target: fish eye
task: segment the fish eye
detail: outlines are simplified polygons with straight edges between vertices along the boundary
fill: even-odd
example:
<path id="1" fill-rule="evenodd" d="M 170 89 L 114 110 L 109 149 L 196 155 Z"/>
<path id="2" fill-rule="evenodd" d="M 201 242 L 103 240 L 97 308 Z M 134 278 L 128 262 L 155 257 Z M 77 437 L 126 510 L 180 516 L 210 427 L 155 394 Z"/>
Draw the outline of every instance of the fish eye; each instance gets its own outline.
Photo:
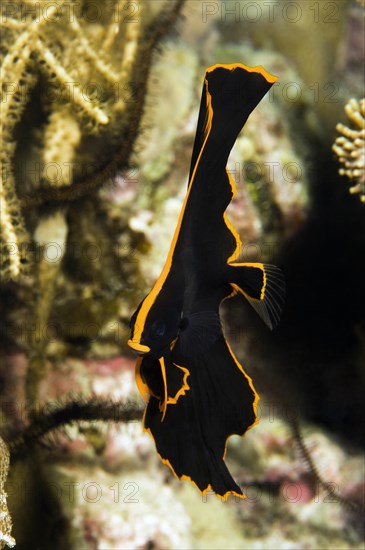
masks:
<path id="1" fill-rule="evenodd" d="M 164 336 L 166 330 L 166 326 L 164 322 L 165 321 L 159 320 L 158 321 L 154 321 L 151 326 L 150 332 L 150 336 L 153 340 L 154 339 L 160 338 Z"/>

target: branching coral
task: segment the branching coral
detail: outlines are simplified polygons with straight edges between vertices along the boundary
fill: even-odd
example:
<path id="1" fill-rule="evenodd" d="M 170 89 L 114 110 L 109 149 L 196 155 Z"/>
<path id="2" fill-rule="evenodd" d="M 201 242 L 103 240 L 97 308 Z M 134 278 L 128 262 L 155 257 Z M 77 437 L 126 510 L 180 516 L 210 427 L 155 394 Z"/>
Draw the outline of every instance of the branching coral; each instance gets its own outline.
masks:
<path id="1" fill-rule="evenodd" d="M 48 122 L 44 134 L 43 160 L 44 164 L 43 173 L 43 177 L 49 184 L 61 187 L 72 183 L 74 157 L 76 148 L 80 143 L 81 133 L 78 122 L 69 112 L 66 106 L 55 105 L 49 117 Z"/>
<path id="2" fill-rule="evenodd" d="M 16 145 L 13 135 L 14 128 L 21 118 L 25 107 L 24 92 L 25 87 L 30 91 L 37 80 L 31 69 L 33 62 L 31 57 L 32 49 L 32 37 L 36 36 L 44 21 L 34 21 L 17 38 L 5 56 L 1 64 L 2 106 L 1 128 L 0 132 L 2 145 L 0 154 L 1 170 L 0 190 L 1 212 L 1 230 L 0 237 L 1 255 L 0 259 L 1 265 L 0 275 L 3 280 L 9 278 L 16 279 L 19 275 L 25 258 L 21 256 L 22 245 L 27 244 L 28 239 L 21 213 L 20 203 L 17 197 L 12 166 Z M 15 26 L 17 33 L 19 28 Z"/>
<path id="3" fill-rule="evenodd" d="M 4 489 L 4 485 L 8 476 L 9 462 L 9 452 L 4 440 L 0 436 L 0 548 L 4 548 L 4 544 L 11 548 L 15 546 L 15 540 L 11 535 L 12 523 L 7 506 L 7 495 Z"/>
<path id="4" fill-rule="evenodd" d="M 29 425 L 23 430 L 19 432 L 10 433 L 6 436 L 12 456 L 20 458 L 32 449 L 46 435 L 53 431 L 74 423 L 98 421 L 109 422 L 120 422 L 127 423 L 141 420 L 144 411 L 139 406 L 132 402 L 114 402 L 111 400 L 99 400 L 94 397 L 89 398 L 76 401 L 71 401 L 59 405 L 46 413 L 35 413 L 31 415 Z"/>
<path id="5" fill-rule="evenodd" d="M 12 314 L 18 327 L 11 337 L 27 352 L 26 397 L 30 406 L 36 400 L 39 383 L 46 374 L 46 356 L 55 319 L 58 333 L 66 342 L 91 338 L 86 327 L 98 325 L 98 334 L 107 334 L 117 345 L 119 334 L 118 305 L 128 291 L 127 281 L 137 272 L 133 263 L 123 261 L 117 244 L 122 235 L 130 253 L 134 238 L 124 232 L 127 226 L 122 214 L 114 226 L 105 211 L 103 199 L 90 196 L 119 171 L 128 167 L 144 109 L 152 57 L 159 43 L 174 25 L 184 1 L 151 3 L 147 1 L 133 2 L 114 0 L 98 6 L 85 1 L 75 2 L 10 2 L 2 13 L 3 38 L 1 47 L 2 95 L 1 135 L 2 139 L 0 197 L 1 201 L 0 272 L 1 283 L 16 282 L 22 286 L 14 286 L 18 301 L 4 316 L 4 326 L 12 325 Z M 91 247 L 104 257 L 102 262 L 85 257 L 85 252 Z M 48 245 L 55 246 L 60 253 L 57 260 L 48 257 Z M 68 204 L 86 195 L 82 208 Z M 74 331 L 69 315 L 74 309 L 78 312 Z M 45 219 L 44 203 L 53 205 Z M 35 327 L 24 337 L 27 327 Z"/>
<path id="6" fill-rule="evenodd" d="M 48 2 L 10 2 L 2 15 L 3 37 L 1 70 L 2 74 L 2 120 L 1 131 L 3 147 L 1 152 L 2 178 L 0 191 L 1 201 L 1 260 L 0 273 L 2 280 L 17 280 L 24 271 L 24 265 L 32 259 L 28 252 L 31 235 L 26 231 L 21 206 L 31 207 L 48 200 L 72 200 L 99 187 L 117 168 L 126 167 L 138 130 L 143 108 L 151 59 L 154 49 L 175 21 L 183 4 L 183 0 L 163 4 L 156 16 L 150 2 L 144 1 L 130 3 L 120 0 L 91 7 L 87 1 L 71 3 L 62 0 L 56 4 Z M 17 131 L 23 120 L 23 114 L 29 104 L 38 113 L 37 128 L 22 128 L 27 136 L 28 150 L 24 151 L 17 141 Z M 40 167 L 38 178 L 33 176 L 36 166 Z M 16 174 L 14 164 L 22 165 Z"/>
<path id="7" fill-rule="evenodd" d="M 337 138 L 333 146 L 333 150 L 344 167 L 339 170 L 339 175 L 345 175 L 350 179 L 356 182 L 350 189 L 350 193 L 358 193 L 362 202 L 365 202 L 365 98 L 359 101 L 351 98 L 345 107 L 345 111 L 352 127 L 348 127 L 341 123 L 337 124 L 336 129 L 338 133 L 343 134 Z"/>

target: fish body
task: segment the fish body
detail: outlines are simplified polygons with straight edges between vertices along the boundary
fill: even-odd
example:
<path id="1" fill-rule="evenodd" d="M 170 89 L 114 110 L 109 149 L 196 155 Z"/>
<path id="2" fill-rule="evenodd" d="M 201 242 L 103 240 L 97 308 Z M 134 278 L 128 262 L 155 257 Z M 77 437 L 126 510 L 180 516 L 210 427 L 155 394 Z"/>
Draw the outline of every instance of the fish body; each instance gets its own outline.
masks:
<path id="1" fill-rule="evenodd" d="M 258 397 L 251 380 L 235 357 L 224 336 L 219 318 L 219 307 L 222 301 L 238 293 L 244 295 L 271 329 L 277 324 L 283 303 L 284 283 L 281 271 L 274 266 L 258 263 L 238 263 L 234 261 L 241 243 L 238 235 L 227 219 L 225 212 L 235 193 L 234 183 L 226 167 L 229 154 L 238 135 L 250 114 L 276 79 L 261 67 L 250 68 L 240 64 L 210 66 L 206 71 L 191 164 L 187 193 L 164 267 L 158 280 L 132 316 L 130 346 L 140 354 L 136 368 L 137 384 L 147 404 L 143 424 L 154 440 L 161 458 L 180 479 L 188 479 L 204 493 L 212 489 L 223 500 L 230 494 L 244 496 L 230 474 L 224 462 L 227 438 L 233 434 L 242 435 L 256 423 Z"/>

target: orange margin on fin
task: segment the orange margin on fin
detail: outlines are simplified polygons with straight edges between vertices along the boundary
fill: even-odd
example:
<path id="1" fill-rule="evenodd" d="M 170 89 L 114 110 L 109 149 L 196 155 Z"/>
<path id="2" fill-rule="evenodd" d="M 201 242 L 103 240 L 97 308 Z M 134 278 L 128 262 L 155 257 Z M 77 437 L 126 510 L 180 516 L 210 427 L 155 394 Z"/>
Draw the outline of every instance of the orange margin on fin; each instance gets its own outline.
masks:
<path id="1" fill-rule="evenodd" d="M 215 492 L 210 483 L 206 488 L 202 490 L 198 487 L 196 483 L 188 476 L 184 474 L 182 476 L 178 476 L 175 471 L 169 460 L 164 458 L 157 452 L 158 456 L 163 464 L 167 465 L 171 470 L 174 476 L 175 477 L 180 480 L 185 480 L 190 482 L 202 495 L 202 497 L 206 496 L 209 492 L 213 492 L 216 497 L 223 502 L 227 501 L 228 497 L 232 495 L 237 497 L 241 499 L 246 499 L 248 495 L 240 494 L 235 491 L 227 491 L 224 495 L 220 495 Z M 144 427 L 144 421 L 147 410 L 146 407 L 143 418 L 143 427 L 144 431 L 148 433 L 152 439 L 157 449 L 155 440 L 152 433 L 150 429 Z"/>
<path id="2" fill-rule="evenodd" d="M 176 404 L 180 396 L 185 395 L 185 391 L 190 390 L 190 386 L 187 383 L 187 379 L 190 374 L 188 369 L 180 366 L 175 363 L 173 363 L 174 366 L 180 369 L 184 372 L 183 383 L 181 387 L 175 395 L 175 396 L 171 397 L 168 395 L 168 391 L 166 377 L 166 370 L 164 361 L 162 356 L 159 360 L 160 362 L 163 380 L 164 382 L 164 399 L 162 403 L 160 403 L 159 408 L 162 413 L 162 417 L 161 422 L 164 420 L 167 408 L 167 405 L 172 404 Z"/>
<path id="3" fill-rule="evenodd" d="M 254 67 L 250 67 L 245 65 L 241 63 L 233 63 L 231 64 L 216 64 L 211 66 L 206 69 L 206 72 L 213 72 L 215 69 L 220 68 L 231 70 L 235 70 L 237 68 L 241 68 L 249 72 L 255 72 L 261 74 L 268 82 L 273 83 L 277 82 L 278 77 L 275 75 L 273 75 L 267 71 L 265 69 L 262 65 L 259 65 Z"/>

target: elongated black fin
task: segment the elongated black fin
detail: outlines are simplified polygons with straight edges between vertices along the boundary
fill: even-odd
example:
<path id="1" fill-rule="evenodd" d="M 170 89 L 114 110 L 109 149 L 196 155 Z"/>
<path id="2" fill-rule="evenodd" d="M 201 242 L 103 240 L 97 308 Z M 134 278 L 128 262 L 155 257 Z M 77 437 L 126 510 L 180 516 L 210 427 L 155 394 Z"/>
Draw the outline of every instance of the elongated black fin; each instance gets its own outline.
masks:
<path id="1" fill-rule="evenodd" d="M 188 182 L 190 182 L 197 160 L 201 151 L 202 146 L 204 142 L 205 134 L 204 130 L 207 126 L 208 117 L 208 113 L 206 93 L 206 82 L 204 81 L 202 90 L 200 107 L 199 112 L 197 126 L 193 148 L 189 175 Z"/>
<path id="2" fill-rule="evenodd" d="M 190 390 L 172 406 L 168 406 L 164 419 L 158 400 L 151 395 L 144 419 L 144 426 L 154 438 L 157 450 L 164 463 L 170 466 L 177 477 L 189 480 L 204 493 L 212 489 L 223 501 L 231 494 L 243 497 L 242 491 L 230 474 L 224 461 L 227 439 L 232 434 L 243 435 L 256 421 L 256 410 L 258 397 L 252 385 L 251 379 L 246 375 L 231 351 L 222 334 L 208 352 L 188 360 L 190 374 L 189 379 Z M 177 355 L 175 360 L 184 366 L 184 361 Z"/>
<path id="3" fill-rule="evenodd" d="M 228 134 L 222 142 L 232 142 L 227 147 L 227 154 L 231 148 L 239 132 L 250 114 L 275 82 L 277 77 L 268 73 L 262 66 L 248 67 L 239 63 L 225 65 L 217 64 L 207 68 L 204 80 L 197 126 L 192 154 L 189 178 L 190 182 L 207 133 L 210 128 L 215 113 L 219 120 L 214 123 L 219 129 L 221 135 L 229 128 Z M 220 150 L 216 158 L 222 157 L 222 150 Z M 208 94 L 211 98 L 211 103 L 208 99 Z M 229 134 L 231 139 L 227 140 Z"/>
<path id="4" fill-rule="evenodd" d="M 200 354 L 209 349 L 222 334 L 222 329 L 218 313 L 214 311 L 199 311 L 182 317 L 181 322 L 181 327 L 178 338 L 179 342 L 179 349 L 183 356 L 190 357 Z"/>
<path id="5" fill-rule="evenodd" d="M 239 264 L 230 264 L 228 267 L 228 281 L 236 291 L 241 292 L 271 330 L 278 324 L 284 303 L 285 287 L 285 281 L 281 270 L 277 267 L 270 264 L 254 263 L 243 263 Z"/>

